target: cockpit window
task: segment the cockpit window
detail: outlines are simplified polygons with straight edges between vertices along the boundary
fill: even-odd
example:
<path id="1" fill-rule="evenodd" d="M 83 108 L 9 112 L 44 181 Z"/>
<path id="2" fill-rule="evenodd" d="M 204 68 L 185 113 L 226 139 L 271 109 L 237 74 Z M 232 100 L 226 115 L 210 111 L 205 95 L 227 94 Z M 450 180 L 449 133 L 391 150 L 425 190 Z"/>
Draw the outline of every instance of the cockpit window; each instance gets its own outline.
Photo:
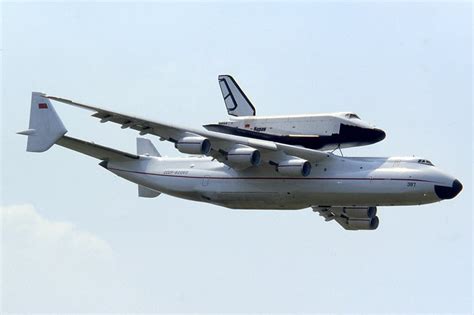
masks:
<path id="1" fill-rule="evenodd" d="M 434 165 L 431 161 L 423 159 L 419 159 L 418 162 L 419 164 L 423 164 L 431 166 L 435 166 Z"/>
<path id="2" fill-rule="evenodd" d="M 353 113 L 348 113 L 350 114 L 345 114 L 346 117 L 350 119 L 359 119 L 361 118 L 357 115 Z"/>

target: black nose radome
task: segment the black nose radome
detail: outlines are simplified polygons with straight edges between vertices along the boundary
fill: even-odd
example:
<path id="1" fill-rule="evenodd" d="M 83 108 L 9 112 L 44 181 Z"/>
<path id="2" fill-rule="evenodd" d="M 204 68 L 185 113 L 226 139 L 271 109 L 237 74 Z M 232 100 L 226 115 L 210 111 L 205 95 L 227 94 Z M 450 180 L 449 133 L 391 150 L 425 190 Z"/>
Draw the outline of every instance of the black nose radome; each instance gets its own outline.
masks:
<path id="1" fill-rule="evenodd" d="M 373 136 L 374 142 L 378 142 L 384 140 L 386 136 L 386 134 L 383 130 L 375 128 L 374 128 L 372 132 L 373 132 Z"/>
<path id="2" fill-rule="evenodd" d="M 435 185 L 435 192 L 437 196 L 441 199 L 451 199 L 457 196 L 461 190 L 462 190 L 463 186 L 459 180 L 455 180 L 452 185 L 452 187 Z"/>
<path id="3" fill-rule="evenodd" d="M 341 143 L 351 143 L 368 144 L 372 144 L 380 141 L 384 139 L 386 135 L 384 131 L 380 129 L 370 127 L 360 126 L 341 124 L 339 133 L 341 138 Z"/>

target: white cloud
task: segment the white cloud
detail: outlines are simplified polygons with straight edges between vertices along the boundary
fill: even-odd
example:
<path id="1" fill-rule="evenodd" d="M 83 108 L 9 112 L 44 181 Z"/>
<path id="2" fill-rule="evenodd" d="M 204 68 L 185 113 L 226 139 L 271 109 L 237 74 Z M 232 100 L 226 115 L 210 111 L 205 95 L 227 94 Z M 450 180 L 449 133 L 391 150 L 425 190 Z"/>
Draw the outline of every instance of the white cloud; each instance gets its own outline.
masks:
<path id="1" fill-rule="evenodd" d="M 70 223 L 49 220 L 41 216 L 32 205 L 17 205 L 1 207 L 2 231 L 2 311 L 11 312 L 69 312 L 92 311 L 123 311 L 132 307 L 129 302 L 135 303 L 132 298 L 133 292 L 123 284 L 113 250 L 106 241 L 91 233 L 79 229 Z"/>

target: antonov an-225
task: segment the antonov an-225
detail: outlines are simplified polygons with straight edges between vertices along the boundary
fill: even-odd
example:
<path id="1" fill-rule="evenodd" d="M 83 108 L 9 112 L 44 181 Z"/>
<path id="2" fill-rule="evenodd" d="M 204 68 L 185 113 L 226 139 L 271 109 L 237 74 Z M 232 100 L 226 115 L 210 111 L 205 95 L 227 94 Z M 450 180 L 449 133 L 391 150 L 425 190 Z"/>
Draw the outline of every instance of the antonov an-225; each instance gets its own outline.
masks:
<path id="1" fill-rule="evenodd" d="M 377 206 L 414 205 L 426 204 L 453 198 L 462 190 L 462 183 L 435 167 L 429 160 L 414 157 L 362 158 L 341 157 L 327 152 L 277 142 L 227 134 L 205 130 L 196 130 L 120 113 L 102 108 L 82 104 L 61 98 L 33 92 L 32 96 L 29 129 L 19 133 L 28 136 L 27 152 L 44 152 L 54 144 L 94 157 L 101 161 L 99 165 L 117 175 L 138 185 L 138 194 L 142 197 L 155 197 L 162 193 L 181 198 L 213 204 L 235 209 L 301 209 L 311 207 L 328 221 L 334 220 L 347 230 L 375 230 L 378 226 L 379 220 L 376 214 Z M 183 153 L 198 155 L 194 157 L 171 158 L 161 157 L 149 139 L 137 138 L 137 154 L 124 152 L 90 142 L 66 136 L 67 131 L 57 114 L 50 99 L 93 111 L 93 116 L 104 122 L 112 122 L 137 131 L 142 135 L 149 134 L 174 143 L 177 150 Z"/>

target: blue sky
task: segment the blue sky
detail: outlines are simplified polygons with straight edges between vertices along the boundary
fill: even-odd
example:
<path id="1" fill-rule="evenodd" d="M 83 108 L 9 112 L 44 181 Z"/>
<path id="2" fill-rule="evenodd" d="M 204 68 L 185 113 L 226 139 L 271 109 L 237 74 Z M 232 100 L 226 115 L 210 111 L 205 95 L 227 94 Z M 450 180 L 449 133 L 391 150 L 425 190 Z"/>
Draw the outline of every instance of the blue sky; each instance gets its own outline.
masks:
<path id="1" fill-rule="evenodd" d="M 472 6 L 469 2 L 446 3 L 373 2 L 183 3 L 151 2 L 140 3 L 2 3 L 2 311 L 7 312 L 289 312 L 398 313 L 445 312 L 472 313 Z M 27 127 L 31 91 L 39 91 L 160 120 L 194 127 L 228 118 L 217 83 L 217 74 L 233 74 L 262 115 L 352 111 L 387 132 L 387 139 L 373 146 L 343 150 L 347 156 L 423 156 L 462 181 L 465 189 L 456 199 L 426 206 L 379 208 L 380 227 L 372 232 L 346 232 L 334 223 L 327 223 L 311 211 L 236 211 L 164 196 L 149 200 L 137 198 L 137 187 L 103 170 L 94 159 L 57 147 L 43 154 L 25 153 L 26 139 L 14 133 Z M 89 113 L 57 103 L 56 107 L 71 135 L 134 153 L 136 133 L 89 119 Z M 162 155 L 179 156 L 171 145 L 153 139 Z"/>

